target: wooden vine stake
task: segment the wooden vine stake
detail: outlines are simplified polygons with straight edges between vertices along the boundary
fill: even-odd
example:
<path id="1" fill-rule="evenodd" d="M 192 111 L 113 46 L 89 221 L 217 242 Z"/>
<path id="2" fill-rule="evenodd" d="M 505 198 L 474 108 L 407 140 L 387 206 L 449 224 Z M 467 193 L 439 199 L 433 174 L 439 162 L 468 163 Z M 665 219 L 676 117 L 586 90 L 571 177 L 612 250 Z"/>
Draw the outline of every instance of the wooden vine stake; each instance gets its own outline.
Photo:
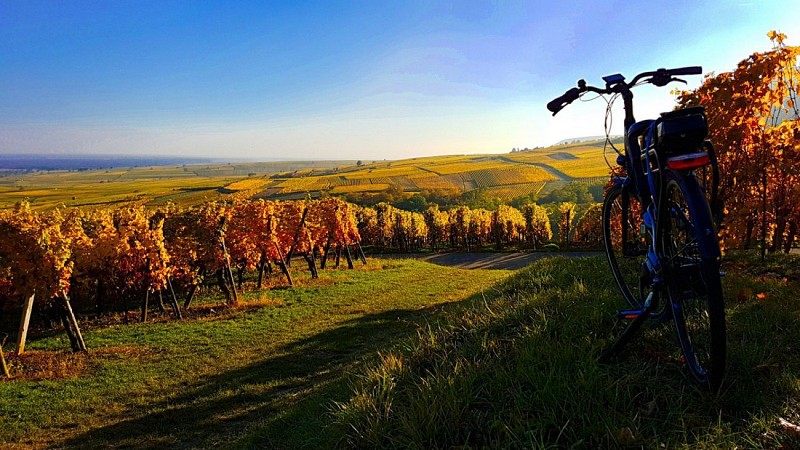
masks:
<path id="1" fill-rule="evenodd" d="M 290 286 L 293 286 L 293 282 L 289 271 L 286 264 L 286 259 L 279 245 L 274 241 L 274 245 L 280 258 L 279 265 L 282 271 L 286 277 L 288 281 Z"/>
<path id="2" fill-rule="evenodd" d="M 170 278 L 167 278 L 167 284 L 169 288 L 171 296 L 171 300 L 170 304 L 176 317 L 180 320 L 182 320 L 182 316 L 175 292 Z"/>
<path id="3" fill-rule="evenodd" d="M 17 354 L 20 355 L 24 353 L 28 330 L 34 301 L 35 293 L 33 293 L 24 301 L 23 311 L 18 335 L 17 350 Z"/>
<path id="4" fill-rule="evenodd" d="M 356 241 L 357 251 L 358 249 L 358 254 L 363 264 L 366 265 L 367 263 L 365 255 L 362 247 L 359 241 Z"/>
<path id="5" fill-rule="evenodd" d="M 345 244 L 344 247 L 345 251 L 345 255 L 348 267 L 348 269 L 354 269 L 354 267 L 350 250 L 349 246 Z"/>
<path id="6" fill-rule="evenodd" d="M 11 377 L 10 373 L 4 354 L 3 347 L 5 344 L 7 336 L 4 336 L 2 340 L 1 342 L 0 340 L 0 364 L 2 365 L 2 369 L 4 374 L 6 378 L 10 379 Z"/>
<path id="7" fill-rule="evenodd" d="M 229 281 L 232 294 L 232 305 L 237 307 L 239 302 L 238 298 L 238 294 L 236 288 L 236 284 L 231 268 L 230 264 L 229 257 L 226 247 L 224 237 L 221 237 L 221 245 L 223 250 L 224 260 L 224 265 L 223 272 L 224 278 L 227 278 L 226 282 Z"/>
<path id="8" fill-rule="evenodd" d="M 158 306 L 159 308 L 159 312 L 164 313 L 166 312 L 166 310 L 163 298 L 162 290 L 160 288 L 158 291 L 158 298 L 159 302 Z"/>
<path id="9" fill-rule="evenodd" d="M 220 241 L 224 259 L 222 271 L 223 279 L 226 285 L 229 281 L 232 293 L 232 298 L 230 298 L 232 306 L 238 306 L 238 296 L 232 271 L 230 265 L 230 260 L 225 243 L 224 235 L 226 227 L 226 219 L 223 215 L 220 219 L 217 231 L 217 235 Z"/>
<path id="10" fill-rule="evenodd" d="M 73 345 L 73 351 L 80 351 L 87 352 L 87 348 L 74 313 L 71 307 L 69 299 L 65 292 L 61 292 L 62 305 L 64 309 L 71 331 L 74 336 L 76 345 Z"/>
<path id="11" fill-rule="evenodd" d="M 147 318 L 149 306 L 149 298 L 150 290 L 151 289 L 147 288 L 145 297 L 142 304 L 141 313 L 141 322 L 143 323 L 147 321 Z"/>

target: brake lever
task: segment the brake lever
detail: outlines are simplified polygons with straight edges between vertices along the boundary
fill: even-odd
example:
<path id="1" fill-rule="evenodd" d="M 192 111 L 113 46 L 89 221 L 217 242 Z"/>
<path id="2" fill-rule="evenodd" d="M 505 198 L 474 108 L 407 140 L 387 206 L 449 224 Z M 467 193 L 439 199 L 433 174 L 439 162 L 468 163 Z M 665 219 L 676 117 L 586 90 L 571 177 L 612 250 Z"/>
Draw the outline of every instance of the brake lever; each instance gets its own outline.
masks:
<path id="1" fill-rule="evenodd" d="M 673 76 L 670 80 L 670 82 L 675 81 L 680 82 L 684 84 L 688 84 L 686 80 L 681 79 L 674 77 Z"/>

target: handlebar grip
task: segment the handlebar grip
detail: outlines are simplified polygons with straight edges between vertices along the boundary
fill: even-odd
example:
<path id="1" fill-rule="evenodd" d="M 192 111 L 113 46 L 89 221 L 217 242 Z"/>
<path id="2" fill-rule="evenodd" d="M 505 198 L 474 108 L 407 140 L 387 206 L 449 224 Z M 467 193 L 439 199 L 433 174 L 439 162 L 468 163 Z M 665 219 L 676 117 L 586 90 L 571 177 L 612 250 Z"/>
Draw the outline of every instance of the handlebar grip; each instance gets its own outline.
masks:
<path id="1" fill-rule="evenodd" d="M 667 70 L 671 76 L 688 75 L 698 75 L 702 74 L 702 66 L 690 66 L 692 67 L 687 67 L 672 69 Z"/>
<path id="2" fill-rule="evenodd" d="M 562 109 L 567 105 L 571 103 L 579 97 L 582 91 L 578 88 L 571 88 L 561 96 L 553 100 L 547 104 L 547 109 L 555 115 Z"/>

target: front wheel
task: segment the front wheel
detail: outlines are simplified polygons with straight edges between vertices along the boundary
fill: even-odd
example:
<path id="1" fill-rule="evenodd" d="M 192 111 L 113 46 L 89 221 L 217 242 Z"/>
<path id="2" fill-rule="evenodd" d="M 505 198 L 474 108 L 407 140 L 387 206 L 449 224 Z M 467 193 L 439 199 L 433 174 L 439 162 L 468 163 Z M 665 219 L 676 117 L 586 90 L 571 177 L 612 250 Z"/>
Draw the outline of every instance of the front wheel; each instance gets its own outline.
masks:
<path id="1" fill-rule="evenodd" d="M 644 264 L 647 256 L 648 243 L 641 233 L 642 225 L 642 206 L 638 199 L 626 188 L 615 186 L 605 194 L 602 215 L 602 224 L 605 250 L 610 269 L 623 297 L 632 308 L 641 309 L 645 295 L 645 291 L 649 289 L 649 283 L 644 279 L 647 275 Z"/>
<path id="2" fill-rule="evenodd" d="M 726 363 L 726 337 L 725 314 L 719 268 L 719 249 L 711 218 L 711 214 L 701 188 L 694 176 L 669 173 L 665 188 L 662 228 L 662 237 L 664 256 L 667 262 L 665 282 L 681 349 L 689 372 L 698 383 L 713 389 L 718 388 L 724 376 Z"/>

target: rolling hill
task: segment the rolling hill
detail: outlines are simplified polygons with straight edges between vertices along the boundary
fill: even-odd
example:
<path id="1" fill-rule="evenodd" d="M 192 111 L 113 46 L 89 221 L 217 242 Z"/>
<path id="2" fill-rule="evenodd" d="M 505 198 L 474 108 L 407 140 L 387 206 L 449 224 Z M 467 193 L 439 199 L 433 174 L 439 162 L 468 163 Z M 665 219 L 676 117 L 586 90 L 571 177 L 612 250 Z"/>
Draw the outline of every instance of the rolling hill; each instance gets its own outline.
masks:
<path id="1" fill-rule="evenodd" d="M 262 179 L 258 196 L 266 198 L 300 198 L 306 195 L 316 196 L 326 193 L 332 195 L 381 191 L 392 187 L 408 192 L 442 190 L 463 192 L 484 188 L 489 194 L 506 200 L 552 188 L 574 181 L 592 182 L 604 180 L 608 175 L 609 169 L 603 156 L 603 141 L 593 141 L 567 144 L 508 154 L 453 155 L 375 162 L 370 164 L 324 170 L 311 170 L 288 173 L 278 173 Z M 236 185 L 228 185 L 228 189 L 237 189 Z"/>
<path id="2" fill-rule="evenodd" d="M 38 210 L 60 206 L 92 207 L 110 204 L 138 203 L 157 206 L 171 202 L 186 206 L 210 201 L 237 198 L 293 199 L 326 195 L 379 192 L 392 188 L 408 192 L 436 191 L 463 192 L 482 189 L 492 196 L 505 200 L 553 189 L 573 181 L 600 182 L 608 176 L 609 170 L 603 156 L 603 141 L 566 144 L 515 153 L 472 155 L 451 155 L 376 162 L 358 165 L 350 161 L 332 161 L 315 163 L 252 163 L 123 168 L 79 171 L 49 171 L 28 173 L 12 172 L 0 176 L 0 207 L 10 207 L 16 202 L 26 199 Z"/>

